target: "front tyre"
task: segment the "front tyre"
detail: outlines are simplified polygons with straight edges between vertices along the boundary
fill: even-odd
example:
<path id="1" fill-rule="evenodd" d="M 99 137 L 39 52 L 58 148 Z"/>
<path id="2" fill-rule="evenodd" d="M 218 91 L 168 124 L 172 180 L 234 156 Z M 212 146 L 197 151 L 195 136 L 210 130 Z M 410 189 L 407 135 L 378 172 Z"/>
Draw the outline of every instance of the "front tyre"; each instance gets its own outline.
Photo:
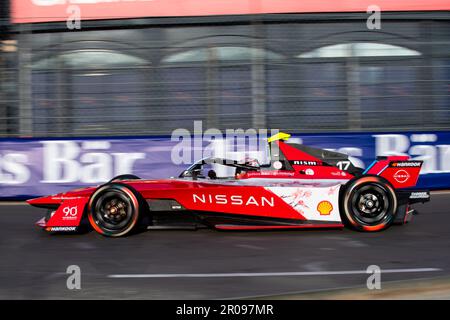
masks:
<path id="1" fill-rule="evenodd" d="M 397 200 L 395 192 L 389 182 L 382 178 L 377 176 L 366 176 L 350 181 L 346 187 L 342 199 L 342 211 L 343 219 L 352 227 L 357 230 L 370 232 L 383 230 L 389 227 L 394 220 L 397 207 Z"/>
<path id="2" fill-rule="evenodd" d="M 136 226 L 139 220 L 141 207 L 138 194 L 128 186 L 120 184 L 113 183 L 104 185 L 94 192 L 88 204 L 88 218 L 91 225 L 97 232 L 105 236 L 114 237 L 118 237 L 123 236 L 131 232 Z"/>

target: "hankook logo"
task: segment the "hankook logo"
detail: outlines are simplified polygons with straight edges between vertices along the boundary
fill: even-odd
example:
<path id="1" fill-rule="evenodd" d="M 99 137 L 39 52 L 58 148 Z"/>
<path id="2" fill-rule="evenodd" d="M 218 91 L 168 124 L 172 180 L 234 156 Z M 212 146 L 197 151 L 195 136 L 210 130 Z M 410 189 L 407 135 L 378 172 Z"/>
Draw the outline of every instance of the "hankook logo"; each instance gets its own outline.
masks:
<path id="1" fill-rule="evenodd" d="M 392 162 L 391 165 L 393 167 L 421 167 L 422 163 L 423 162 L 418 162 L 409 161 L 405 162 Z"/>
<path id="2" fill-rule="evenodd" d="M 76 227 L 52 227 L 51 226 L 50 231 L 57 232 L 67 232 L 76 231 Z"/>
<path id="3" fill-rule="evenodd" d="M 208 194 L 193 194 L 193 202 L 196 203 L 224 205 L 251 206 L 249 205 L 261 207 L 267 206 L 274 207 L 274 197 L 254 196 L 250 196 L 248 197 L 240 195 L 236 195 L 214 194 L 216 195 Z"/>

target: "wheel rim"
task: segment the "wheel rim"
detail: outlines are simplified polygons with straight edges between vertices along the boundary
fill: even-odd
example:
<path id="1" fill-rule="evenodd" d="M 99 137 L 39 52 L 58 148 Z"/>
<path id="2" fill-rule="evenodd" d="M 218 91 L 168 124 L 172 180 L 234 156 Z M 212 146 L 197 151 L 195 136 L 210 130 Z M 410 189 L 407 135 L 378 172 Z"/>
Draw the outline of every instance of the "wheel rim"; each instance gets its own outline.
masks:
<path id="1" fill-rule="evenodd" d="M 133 206 L 131 201 L 127 195 L 118 190 L 109 190 L 100 194 L 98 197 L 93 210 L 95 221 L 102 229 L 110 231 L 119 231 L 125 228 L 131 221 L 133 214 Z"/>
<path id="2" fill-rule="evenodd" d="M 351 199 L 352 210 L 355 218 L 360 224 L 367 225 L 374 225 L 378 224 L 388 217 L 388 214 L 391 204 L 387 191 L 380 185 L 371 184 L 363 186 L 355 191 Z"/>

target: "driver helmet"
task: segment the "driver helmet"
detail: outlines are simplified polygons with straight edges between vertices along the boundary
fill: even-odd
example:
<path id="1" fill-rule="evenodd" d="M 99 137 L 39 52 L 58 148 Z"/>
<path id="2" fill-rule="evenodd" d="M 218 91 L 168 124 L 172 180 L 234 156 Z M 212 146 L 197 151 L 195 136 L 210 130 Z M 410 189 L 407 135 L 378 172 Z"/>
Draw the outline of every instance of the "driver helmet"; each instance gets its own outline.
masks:
<path id="1" fill-rule="evenodd" d="M 258 160 L 254 158 L 247 157 L 241 162 L 244 164 L 248 166 L 254 167 L 256 168 L 260 167 L 259 161 Z"/>

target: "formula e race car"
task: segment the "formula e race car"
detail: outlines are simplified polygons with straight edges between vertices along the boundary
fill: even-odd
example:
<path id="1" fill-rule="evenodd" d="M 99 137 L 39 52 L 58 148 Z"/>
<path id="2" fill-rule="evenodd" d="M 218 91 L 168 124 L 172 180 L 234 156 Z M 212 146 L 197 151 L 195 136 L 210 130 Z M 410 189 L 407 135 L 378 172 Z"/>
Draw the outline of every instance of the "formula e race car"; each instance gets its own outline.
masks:
<path id="1" fill-rule="evenodd" d="M 377 231 L 385 229 L 394 224 L 406 224 L 414 212 L 409 205 L 430 200 L 429 191 L 410 189 L 415 187 L 423 161 L 412 161 L 406 156 L 379 157 L 366 169 L 356 167 L 346 154 L 286 142 L 291 135 L 279 133 L 268 139 L 268 151 L 271 159 L 263 166 L 255 159 L 240 161 L 217 158 L 205 158 L 193 164 L 176 178 L 160 180 L 142 180 L 133 175 L 121 175 L 102 185 L 80 189 L 45 197 L 28 200 L 31 205 L 48 209 L 47 215 L 36 223 L 49 232 L 75 232 L 89 226 L 104 236 L 119 237 L 140 229 L 196 229 L 200 227 L 210 227 L 221 230 L 305 229 L 310 228 L 341 228 L 345 225 L 360 231 Z"/>

